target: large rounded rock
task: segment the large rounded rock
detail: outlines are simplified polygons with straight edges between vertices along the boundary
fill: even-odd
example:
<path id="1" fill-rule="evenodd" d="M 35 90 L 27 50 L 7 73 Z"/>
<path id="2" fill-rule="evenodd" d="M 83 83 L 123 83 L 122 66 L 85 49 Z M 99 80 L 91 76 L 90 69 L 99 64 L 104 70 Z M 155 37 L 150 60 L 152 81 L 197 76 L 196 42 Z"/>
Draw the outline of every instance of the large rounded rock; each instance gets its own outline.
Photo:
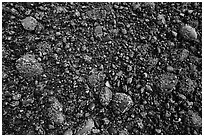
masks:
<path id="1" fill-rule="evenodd" d="M 35 30 L 36 26 L 38 25 L 38 21 L 34 18 L 30 16 L 31 17 L 26 17 L 25 19 L 21 20 L 21 24 L 23 25 L 24 29 L 31 31 Z"/>
<path id="2" fill-rule="evenodd" d="M 104 106 L 107 106 L 110 102 L 112 99 L 112 91 L 107 87 L 103 87 L 99 94 L 100 103 Z"/>
<path id="3" fill-rule="evenodd" d="M 113 110 L 116 114 L 120 114 L 123 113 L 127 111 L 133 106 L 133 102 L 132 98 L 128 95 L 124 93 L 117 93 L 113 96 L 112 105 Z"/>
<path id="4" fill-rule="evenodd" d="M 16 61 L 16 67 L 19 72 L 24 76 L 27 77 L 31 77 L 36 76 L 42 74 L 43 70 L 43 69 L 40 63 L 36 60 L 34 55 L 30 54 L 27 54 L 23 56 Z"/>
<path id="5" fill-rule="evenodd" d="M 195 29 L 195 28 L 192 27 L 188 25 L 185 25 L 181 27 L 180 32 L 181 37 L 186 40 L 196 40 L 197 38 L 197 33 Z"/>

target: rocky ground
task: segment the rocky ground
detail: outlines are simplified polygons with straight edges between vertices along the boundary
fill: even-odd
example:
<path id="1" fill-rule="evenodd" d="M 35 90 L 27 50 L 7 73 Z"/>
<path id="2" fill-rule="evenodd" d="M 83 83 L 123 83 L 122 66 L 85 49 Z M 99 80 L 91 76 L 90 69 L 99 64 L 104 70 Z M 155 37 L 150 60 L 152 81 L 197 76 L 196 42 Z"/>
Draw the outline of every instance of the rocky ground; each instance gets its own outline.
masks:
<path id="1" fill-rule="evenodd" d="M 201 83 L 202 69 L 202 3 L 99 3 L 9 3 L 3 2 L 2 7 L 2 106 L 2 134 L 50 134 L 65 134 L 69 135 L 76 134 L 104 135 L 108 134 L 133 135 L 147 134 L 145 135 L 162 134 L 168 135 L 175 134 L 202 134 L 202 87 Z"/>

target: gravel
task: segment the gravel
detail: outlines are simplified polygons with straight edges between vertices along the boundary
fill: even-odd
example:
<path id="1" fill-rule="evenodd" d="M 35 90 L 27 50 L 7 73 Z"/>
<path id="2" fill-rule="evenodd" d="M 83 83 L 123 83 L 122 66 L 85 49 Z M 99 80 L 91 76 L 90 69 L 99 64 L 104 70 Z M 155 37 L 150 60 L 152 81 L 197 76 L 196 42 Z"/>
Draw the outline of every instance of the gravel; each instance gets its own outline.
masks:
<path id="1" fill-rule="evenodd" d="M 21 2 L 2 2 L 2 135 L 9 135 L 98 135 L 202 135 L 202 2 L 196 2 L 97 2 Z"/>

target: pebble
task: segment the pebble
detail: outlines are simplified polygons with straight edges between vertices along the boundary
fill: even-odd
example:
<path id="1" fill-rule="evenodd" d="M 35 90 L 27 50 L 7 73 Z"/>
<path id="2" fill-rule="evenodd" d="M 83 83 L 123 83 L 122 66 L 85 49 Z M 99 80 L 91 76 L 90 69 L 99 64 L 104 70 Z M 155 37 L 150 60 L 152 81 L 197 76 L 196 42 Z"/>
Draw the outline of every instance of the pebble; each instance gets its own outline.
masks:
<path id="1" fill-rule="evenodd" d="M 122 32 L 125 36 L 127 34 L 127 30 L 126 29 L 122 29 Z"/>
<path id="2" fill-rule="evenodd" d="M 19 100 L 21 98 L 21 94 L 17 94 L 13 96 L 13 100 Z"/>
<path id="3" fill-rule="evenodd" d="M 178 34 L 176 33 L 178 32 L 172 31 L 171 30 L 172 35 L 176 38 Z"/>
<path id="4" fill-rule="evenodd" d="M 14 107 L 19 105 L 19 101 L 13 101 L 9 104 L 13 107 Z"/>
<path id="5" fill-rule="evenodd" d="M 112 103 L 112 107 L 114 111 L 116 114 L 120 114 L 125 112 L 129 110 L 133 105 L 133 101 L 131 97 L 128 95 L 124 93 L 116 93 L 113 97 Z"/>
<path id="6" fill-rule="evenodd" d="M 80 130 L 75 134 L 77 135 L 84 135 L 88 132 L 94 127 L 95 127 L 93 119 L 90 118 L 85 122 L 85 126 Z"/>
<path id="7" fill-rule="evenodd" d="M 109 88 L 111 88 L 111 86 L 109 82 L 110 81 L 106 81 L 105 86 Z"/>
<path id="8" fill-rule="evenodd" d="M 186 100 L 186 96 L 182 94 L 178 94 L 180 95 L 178 96 L 184 100 Z"/>
<path id="9" fill-rule="evenodd" d="M 163 25 L 166 24 L 166 21 L 163 14 L 159 14 L 157 17 L 158 23 L 159 25 Z"/>
<path id="10" fill-rule="evenodd" d="M 95 105 L 92 101 L 92 103 L 90 103 L 88 109 L 91 111 L 93 111 L 95 107 Z"/>
<path id="11" fill-rule="evenodd" d="M 174 69 L 172 66 L 167 66 L 167 71 L 171 72 L 175 70 Z"/>
<path id="12" fill-rule="evenodd" d="M 165 73 L 167 74 L 162 74 L 160 77 L 160 86 L 161 90 L 167 93 L 169 93 L 174 89 L 178 82 L 178 79 L 176 75 L 171 73 Z"/>
<path id="13" fill-rule="evenodd" d="M 109 127 L 107 130 L 110 135 L 117 135 L 118 134 L 117 130 L 113 127 Z"/>
<path id="14" fill-rule="evenodd" d="M 104 27 L 100 26 L 96 26 L 95 29 L 95 33 L 96 37 L 102 37 L 103 33 L 102 28 Z"/>
<path id="15" fill-rule="evenodd" d="M 69 129 L 65 131 L 64 134 L 65 135 L 73 135 L 73 131 L 70 129 Z"/>
<path id="16" fill-rule="evenodd" d="M 158 133 L 161 133 L 161 129 L 156 129 L 154 130 Z"/>
<path id="17" fill-rule="evenodd" d="M 112 99 L 112 95 L 113 97 L 112 91 L 107 87 L 103 87 L 99 94 L 99 98 L 100 102 L 103 106 L 107 106 L 110 102 Z"/>
<path id="18" fill-rule="evenodd" d="M 21 20 L 21 24 L 23 25 L 24 29 L 29 30 L 27 31 L 31 31 L 35 30 L 36 26 L 38 25 L 38 21 L 34 18 L 31 16 L 29 17 L 24 18 L 26 19 Z"/>
<path id="19" fill-rule="evenodd" d="M 187 49 L 183 49 L 180 55 L 180 56 L 179 60 L 182 61 L 183 61 L 188 58 L 189 54 L 189 51 Z"/>

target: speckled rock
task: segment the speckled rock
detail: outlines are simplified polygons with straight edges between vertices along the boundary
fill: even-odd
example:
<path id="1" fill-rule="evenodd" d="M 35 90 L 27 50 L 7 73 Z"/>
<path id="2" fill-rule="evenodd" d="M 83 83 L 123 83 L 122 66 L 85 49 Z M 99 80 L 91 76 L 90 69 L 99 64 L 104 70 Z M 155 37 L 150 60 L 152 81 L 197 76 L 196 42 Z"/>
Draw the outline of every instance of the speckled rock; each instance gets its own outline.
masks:
<path id="1" fill-rule="evenodd" d="M 50 119 L 52 121 L 57 124 L 61 124 L 65 121 L 65 117 L 63 113 L 62 112 L 63 107 L 61 103 L 57 100 L 58 99 L 54 97 L 50 97 L 48 100 L 49 104 L 50 102 L 50 107 L 48 109 L 48 116 Z"/>
<path id="2" fill-rule="evenodd" d="M 27 54 L 23 56 L 16 61 L 16 67 L 19 72 L 24 76 L 27 77 L 31 77 L 39 75 L 43 73 L 43 69 L 41 63 L 40 63 L 36 60 L 34 55 L 30 54 Z"/>
<path id="3" fill-rule="evenodd" d="M 128 95 L 124 93 L 117 93 L 113 96 L 112 105 L 113 111 L 117 114 L 125 113 L 127 111 L 133 106 L 133 102 L 132 98 Z"/>
<path id="4" fill-rule="evenodd" d="M 189 117 L 190 115 L 190 120 L 191 124 L 195 127 L 202 127 L 202 118 L 197 114 L 199 113 L 196 113 L 190 110 L 189 112 L 188 110 Z"/>
<path id="5" fill-rule="evenodd" d="M 107 106 L 110 102 L 112 99 L 112 91 L 107 87 L 103 87 L 99 94 L 99 98 L 100 102 L 103 106 Z"/>
<path id="6" fill-rule="evenodd" d="M 31 31 L 35 30 L 36 26 L 38 25 L 38 21 L 34 18 L 30 16 L 31 17 L 26 17 L 25 19 L 21 20 L 21 24 L 23 25 L 24 29 L 29 30 L 27 31 Z"/>
<path id="7" fill-rule="evenodd" d="M 88 81 L 89 83 L 92 87 L 96 87 L 100 85 L 104 82 L 105 74 L 103 72 L 99 71 L 93 71 L 91 75 L 88 77 Z"/>
<path id="8" fill-rule="evenodd" d="M 176 75 L 172 73 L 168 73 L 160 75 L 159 82 L 159 86 L 163 92 L 169 93 L 174 89 L 175 89 L 176 84 L 177 86 L 178 80 L 178 79 Z"/>

